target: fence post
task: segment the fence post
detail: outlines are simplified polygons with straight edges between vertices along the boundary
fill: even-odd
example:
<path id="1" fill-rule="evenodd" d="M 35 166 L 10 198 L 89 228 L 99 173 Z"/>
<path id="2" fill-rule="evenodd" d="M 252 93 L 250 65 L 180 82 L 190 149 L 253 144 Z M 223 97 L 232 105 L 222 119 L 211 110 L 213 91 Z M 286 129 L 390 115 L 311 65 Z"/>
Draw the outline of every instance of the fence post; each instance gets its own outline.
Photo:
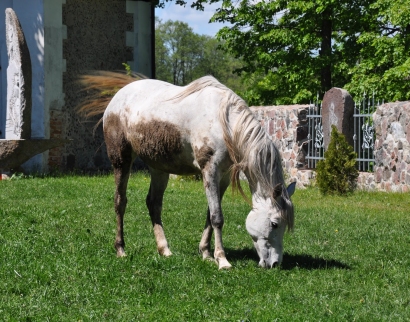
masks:
<path id="1" fill-rule="evenodd" d="M 326 151 L 330 141 L 331 126 L 336 124 L 338 131 L 344 134 L 348 143 L 353 147 L 354 143 L 353 137 L 354 135 L 354 124 L 353 120 L 354 108 L 354 102 L 350 94 L 344 89 L 334 87 L 325 93 L 322 103 L 322 119 L 324 146 Z"/>

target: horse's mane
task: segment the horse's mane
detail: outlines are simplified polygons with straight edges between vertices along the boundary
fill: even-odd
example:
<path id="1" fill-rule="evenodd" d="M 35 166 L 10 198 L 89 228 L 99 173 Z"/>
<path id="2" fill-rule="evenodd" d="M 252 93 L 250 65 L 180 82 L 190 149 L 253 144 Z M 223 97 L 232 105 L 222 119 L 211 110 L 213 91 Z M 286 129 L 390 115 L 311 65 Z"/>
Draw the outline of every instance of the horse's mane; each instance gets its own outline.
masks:
<path id="1" fill-rule="evenodd" d="M 284 204 L 280 205 L 282 209 L 282 215 L 287 221 L 288 225 L 288 229 L 293 229 L 294 221 L 294 216 L 293 205 L 290 200 L 285 184 L 280 153 L 274 143 L 251 111 L 246 105 L 238 105 L 227 102 L 220 111 L 220 119 L 224 127 L 224 138 L 234 164 L 231 175 L 233 188 L 237 187 L 243 196 L 243 192 L 240 185 L 239 173 L 243 171 L 250 175 L 248 179 L 258 183 L 266 194 L 275 202 L 276 190 L 277 185 L 281 184 L 281 193 Z M 239 112 L 234 125 L 231 129 L 228 122 L 228 117 L 232 110 Z"/>
<path id="2" fill-rule="evenodd" d="M 208 87 L 210 87 L 224 91 L 236 95 L 236 94 L 212 76 L 208 75 L 209 76 L 205 76 L 193 81 L 184 87 L 183 91 L 171 98 L 170 100 L 174 100 L 178 102 L 193 94 L 201 91 Z M 237 97 L 240 99 L 238 96 Z"/>
<path id="3" fill-rule="evenodd" d="M 173 98 L 179 101 L 187 97 L 208 87 L 216 88 L 224 92 L 224 98 L 220 103 L 219 117 L 224 133 L 224 140 L 233 164 L 231 171 L 231 180 L 233 189 L 238 190 L 245 199 L 248 199 L 241 187 L 239 175 L 241 171 L 245 172 L 251 177 L 249 179 L 260 184 L 262 189 L 273 201 L 276 194 L 275 187 L 279 184 L 283 185 L 281 193 L 283 198 L 284 204 L 281 205 L 283 218 L 287 220 L 288 225 L 288 229 L 292 229 L 294 224 L 294 213 L 292 204 L 284 183 L 284 177 L 280 154 L 277 148 L 267 134 L 265 130 L 254 116 L 244 100 L 242 99 L 231 90 L 219 82 L 213 76 L 205 76 L 191 83 L 179 94 Z M 229 115 L 234 113 L 237 115 L 234 124 L 230 124 L 229 119 Z"/>

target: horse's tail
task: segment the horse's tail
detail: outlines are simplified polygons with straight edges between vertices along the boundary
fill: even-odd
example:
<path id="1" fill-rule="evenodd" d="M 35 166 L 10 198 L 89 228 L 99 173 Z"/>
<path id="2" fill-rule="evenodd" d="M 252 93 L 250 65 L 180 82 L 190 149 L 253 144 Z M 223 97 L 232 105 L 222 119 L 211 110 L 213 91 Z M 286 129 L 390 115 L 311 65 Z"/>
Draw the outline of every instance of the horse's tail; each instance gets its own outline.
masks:
<path id="1" fill-rule="evenodd" d="M 78 82 L 82 87 L 81 91 L 86 93 L 85 98 L 77 107 L 77 112 L 85 118 L 89 118 L 95 116 L 102 115 L 113 97 L 119 89 L 134 81 L 147 78 L 142 74 L 122 72 L 120 71 L 105 71 L 98 70 L 94 71 L 88 71 L 78 77 Z M 96 127 L 100 124 L 103 118 L 101 118 Z"/>

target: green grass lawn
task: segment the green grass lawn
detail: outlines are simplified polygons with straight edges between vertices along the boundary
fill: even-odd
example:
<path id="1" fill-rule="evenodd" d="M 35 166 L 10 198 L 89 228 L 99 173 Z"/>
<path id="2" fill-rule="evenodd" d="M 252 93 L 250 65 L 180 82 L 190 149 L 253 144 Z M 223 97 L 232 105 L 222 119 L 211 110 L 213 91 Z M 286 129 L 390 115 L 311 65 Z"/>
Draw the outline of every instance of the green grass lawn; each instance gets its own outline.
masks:
<path id="1" fill-rule="evenodd" d="M 206 202 L 201 182 L 171 180 L 165 195 L 163 217 L 166 234 L 174 255 L 168 259 L 158 256 L 145 201 L 150 178 L 145 175 L 132 175 L 128 191 L 128 204 L 125 221 L 126 258 L 117 259 L 113 246 L 115 231 L 115 218 L 113 210 L 113 197 L 114 185 L 112 176 L 84 177 L 80 176 L 51 177 L 0 181 L 0 320 L 8 321 L 410 321 L 410 194 L 356 192 L 350 197 L 320 196 L 318 189 L 297 190 L 293 198 L 295 206 L 295 232 L 284 237 L 285 254 L 281 268 L 268 270 L 257 267 L 258 258 L 252 247 L 252 242 L 245 228 L 245 220 L 250 208 L 239 196 L 234 196 L 228 191 L 223 203 L 225 216 L 224 239 L 228 259 L 234 267 L 229 271 L 218 271 L 216 264 L 202 260 L 197 250 L 205 220 Z"/>

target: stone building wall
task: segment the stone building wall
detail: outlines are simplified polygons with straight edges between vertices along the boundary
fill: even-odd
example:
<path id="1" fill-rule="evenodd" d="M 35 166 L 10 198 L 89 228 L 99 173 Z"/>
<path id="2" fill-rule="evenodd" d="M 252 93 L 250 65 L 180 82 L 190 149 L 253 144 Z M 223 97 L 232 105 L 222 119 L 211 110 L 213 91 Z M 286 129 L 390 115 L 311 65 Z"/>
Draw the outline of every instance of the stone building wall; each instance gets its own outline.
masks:
<path id="1" fill-rule="evenodd" d="M 7 53 L 5 49 L 5 8 L 12 7 L 22 23 L 32 61 L 33 89 L 32 126 L 31 137 L 44 139 L 53 138 L 71 139 L 71 143 L 59 148 L 38 155 L 23 165 L 24 170 L 28 172 L 38 171 L 45 172 L 56 168 L 62 171 L 77 169 L 84 171 L 106 170 L 111 168 L 105 149 L 101 127 L 94 131 L 94 127 L 98 120 L 85 120 L 77 115 L 76 108 L 85 94 L 75 82 L 79 74 L 92 70 L 124 70 L 123 63 L 128 63 L 134 71 L 141 73 L 152 78 L 155 74 L 153 54 L 154 46 L 154 9 L 155 3 L 150 1 L 118 0 L 0 0 L 0 7 L 0 47 L 0 139 L 5 138 L 7 80 L 6 72 L 8 64 Z"/>
<path id="2" fill-rule="evenodd" d="M 68 171 L 75 169 L 88 170 L 92 171 L 110 169 L 110 165 L 105 148 L 101 126 L 94 131 L 96 120 L 85 120 L 76 113 L 76 108 L 86 93 L 81 93 L 81 88 L 76 82 L 78 75 L 88 70 L 124 70 L 122 63 L 132 60 L 132 48 L 126 46 L 126 32 L 133 29 L 132 15 L 126 13 L 126 1 L 100 0 L 85 1 L 81 0 L 67 0 L 62 9 L 62 23 L 66 26 L 67 34 L 63 42 L 63 56 L 66 62 L 65 72 L 63 76 L 63 89 L 66 103 L 57 110 L 50 111 L 50 137 L 62 136 L 71 139 L 72 143 L 55 151 L 49 160 L 49 165 Z M 57 130 L 56 124 L 62 125 L 61 131 Z"/>

